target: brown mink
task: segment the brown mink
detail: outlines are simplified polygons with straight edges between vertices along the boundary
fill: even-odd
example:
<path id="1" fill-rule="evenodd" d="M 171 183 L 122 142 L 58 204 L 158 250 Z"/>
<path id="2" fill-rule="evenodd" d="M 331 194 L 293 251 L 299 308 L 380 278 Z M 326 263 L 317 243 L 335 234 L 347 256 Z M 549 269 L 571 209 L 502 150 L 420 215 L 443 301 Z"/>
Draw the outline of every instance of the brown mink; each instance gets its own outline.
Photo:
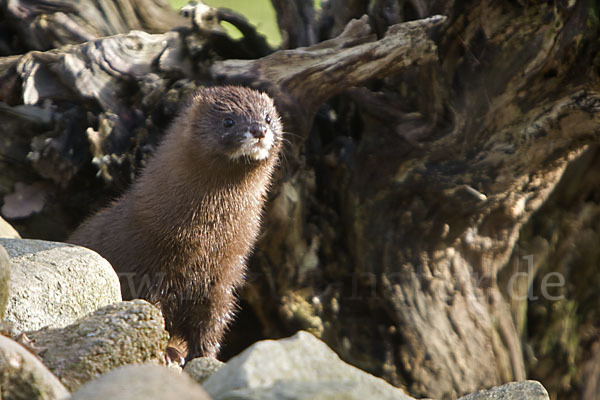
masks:
<path id="1" fill-rule="evenodd" d="M 171 339 L 168 354 L 190 359 L 200 356 L 216 357 L 226 325 L 231 321 L 235 305 L 235 291 L 244 281 L 245 265 L 259 232 L 261 215 L 271 177 L 282 144 L 282 124 L 271 97 L 254 90 L 234 85 L 199 89 L 174 121 L 139 177 L 121 197 L 85 221 L 71 236 L 68 241 L 95 250 L 110 262 L 120 276 L 123 299 L 143 298 L 156 305 L 162 310 Z"/>

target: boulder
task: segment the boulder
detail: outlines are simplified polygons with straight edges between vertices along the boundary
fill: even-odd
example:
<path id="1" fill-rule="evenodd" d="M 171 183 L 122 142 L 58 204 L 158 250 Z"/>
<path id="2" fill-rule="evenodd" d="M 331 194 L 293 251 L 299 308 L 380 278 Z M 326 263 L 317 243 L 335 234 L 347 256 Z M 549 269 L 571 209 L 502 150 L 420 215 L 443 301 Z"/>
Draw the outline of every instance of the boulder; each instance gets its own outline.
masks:
<path id="1" fill-rule="evenodd" d="M 0 216 L 0 238 L 21 238 L 21 237 L 17 231 L 6 221 L 2 218 Z"/>
<path id="2" fill-rule="evenodd" d="M 164 363 L 164 353 L 168 340 L 168 334 L 164 328 L 164 320 L 160 311 L 145 300 L 134 300 L 106 306 L 64 328 L 46 328 L 33 332 L 28 332 L 28 336 L 32 339 L 43 361 L 55 375 L 59 377 L 66 387 L 73 390 L 89 380 L 122 365 L 147 362 Z"/>
<path id="3" fill-rule="evenodd" d="M 56 328 L 64 327 L 81 317 L 105 305 L 121 301 L 120 284 L 116 274 L 108 262 L 93 251 L 73 245 L 36 240 L 16 239 L 0 239 L 0 245 L 4 246 L 11 260 L 11 273 L 9 287 L 9 297 L 5 316 L 6 320 L 14 324 L 16 328 L 23 331 L 40 329 L 45 326 Z"/>
<path id="4" fill-rule="evenodd" d="M 458 400 L 511 400 L 515 399 L 522 400 L 549 400 L 549 396 L 542 384 L 536 381 L 522 381 L 520 382 L 512 382 L 486 390 L 478 391 L 462 397 Z"/>
<path id="5" fill-rule="evenodd" d="M 10 257 L 4 248 L 0 245 L 0 320 L 4 319 L 7 304 L 9 296 L 10 268 L 11 269 Z"/>
<path id="6" fill-rule="evenodd" d="M 401 390 L 382 380 L 344 362 L 323 342 L 308 332 L 301 331 L 290 338 L 281 340 L 267 340 L 256 343 L 237 356 L 233 358 L 206 380 L 203 386 L 214 399 L 307 399 L 386 399 L 407 400 L 412 399 Z"/>
<path id="7" fill-rule="evenodd" d="M 175 372 L 169 368 L 155 365 L 132 365 L 119 368 L 85 384 L 74 393 L 69 400 L 104 400 L 109 399 L 132 400 L 210 400 L 210 398 L 200 385 L 195 382 L 186 374 Z"/>
<path id="8" fill-rule="evenodd" d="M 41 361 L 22 346 L 9 338 L 0 335 L 0 398 L 4 400 L 43 400 L 66 399 L 69 395 L 69 393 L 59 380 L 43 365 Z"/>
<path id="9" fill-rule="evenodd" d="M 200 357 L 193 359 L 185 364 L 184 371 L 190 375 L 197 383 L 202 383 L 218 370 L 224 365 L 224 363 L 216 359 L 208 357 Z"/>

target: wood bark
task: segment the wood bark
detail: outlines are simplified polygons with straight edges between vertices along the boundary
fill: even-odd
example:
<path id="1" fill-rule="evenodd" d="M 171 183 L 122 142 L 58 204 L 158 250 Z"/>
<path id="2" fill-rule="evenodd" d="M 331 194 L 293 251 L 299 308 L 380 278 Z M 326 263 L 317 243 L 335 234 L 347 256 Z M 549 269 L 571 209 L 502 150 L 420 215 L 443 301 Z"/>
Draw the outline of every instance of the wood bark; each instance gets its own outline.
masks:
<path id="1" fill-rule="evenodd" d="M 74 2 L 59 0 L 3 0 L 0 4 L 2 20 L 0 25 L 11 34 L 0 42 L 0 54 L 4 54 L 32 50 L 49 50 L 65 44 L 74 44 L 120 33 L 126 33 L 132 30 L 141 30 L 152 33 L 165 32 L 177 26 L 185 24 L 185 19 L 168 6 L 168 2 L 160 0 L 110 0 L 106 1 L 86 0 Z"/>
<path id="2" fill-rule="evenodd" d="M 520 336 L 529 349 L 526 360 L 532 378 L 544 380 L 550 393 L 555 393 L 558 399 L 573 397 L 573 387 L 579 388 L 577 398 L 588 400 L 596 399 L 600 391 L 599 356 L 599 326 L 600 295 L 595 289 L 600 283 L 598 268 L 600 260 L 600 250 L 597 245 L 600 241 L 600 205 L 600 177 L 597 172 L 600 165 L 600 151 L 597 145 L 593 145 L 578 159 L 567 167 L 561 180 L 547 201 L 522 229 L 516 246 L 510 261 L 499 276 L 500 286 L 514 291 L 511 306 Z M 510 280 L 513 275 L 521 273 L 519 279 Z"/>
<path id="3" fill-rule="evenodd" d="M 64 3 L 48 3 L 54 8 L 15 12 L 14 3 L 3 2 L 2 26 L 24 37 L 3 43 L 3 54 L 18 54 L 20 49 L 39 50 L 0 58 L 0 194 L 4 195 L 2 211 L 24 235 L 60 240 L 88 213 L 128 186 L 184 99 L 200 84 L 229 83 L 249 85 L 271 93 L 283 115 L 289 140 L 264 216 L 264 231 L 252 259 L 240 313 L 223 356 L 231 355 L 258 338 L 284 336 L 304 328 L 324 338 L 345 360 L 381 376 L 417 397 L 449 398 L 504 382 L 532 377 L 541 380 L 555 397 L 592 399 L 597 395 L 600 323 L 597 281 L 599 224 L 598 143 L 600 135 L 600 71 L 597 8 L 589 1 L 550 4 L 543 2 L 365 1 L 327 1 L 318 13 L 308 1 L 273 2 L 286 48 L 274 53 L 242 18 L 216 9 L 200 16 L 193 7 L 188 26 L 166 31 L 181 21 L 174 12 L 168 26 L 148 27 L 125 11 L 124 0 L 116 13 L 124 21 L 115 32 L 81 23 L 82 9 L 64 9 Z M 24 23 L 62 14 L 83 32 L 77 40 L 56 25 L 27 33 Z M 231 41 L 212 19 L 238 21 L 245 36 L 242 42 Z M 539 294 L 544 279 L 554 271 L 565 277 L 565 284 L 546 296 Z M 126 32 L 133 28 L 156 33 Z"/>
<path id="4" fill-rule="evenodd" d="M 310 0 L 272 0 L 272 4 L 276 12 L 278 24 L 282 35 L 282 49 L 288 49 L 309 46 L 316 43 L 317 37 L 315 18 L 314 1 Z"/>

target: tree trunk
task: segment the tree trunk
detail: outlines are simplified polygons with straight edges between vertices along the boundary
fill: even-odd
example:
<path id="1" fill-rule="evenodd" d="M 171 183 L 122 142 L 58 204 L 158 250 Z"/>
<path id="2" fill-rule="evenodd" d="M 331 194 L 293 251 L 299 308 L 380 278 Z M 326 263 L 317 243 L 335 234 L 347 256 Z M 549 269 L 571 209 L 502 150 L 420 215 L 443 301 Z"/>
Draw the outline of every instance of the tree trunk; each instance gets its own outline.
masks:
<path id="1" fill-rule="evenodd" d="M 598 140 L 600 136 L 600 51 L 598 11 L 590 0 L 565 3 L 352 0 L 323 2 L 323 9 L 316 13 L 310 1 L 273 1 L 286 48 L 271 54 L 266 42 L 240 16 L 217 10 L 209 11 L 216 20 L 238 21 L 244 42 L 233 42 L 196 7 L 188 8 L 191 26 L 166 32 L 183 18 L 167 10 L 160 27 L 145 24 L 154 19 L 124 12 L 143 0 L 113 2 L 120 23 L 110 23 L 113 30 L 100 28 L 114 18 L 85 23 L 83 6 L 65 9 L 64 3 L 52 2 L 53 8 L 15 9 L 13 5 L 39 2 L 3 3 L 2 26 L 20 38 L 2 43 L 3 55 L 42 49 L 0 59 L 0 194 L 4 195 L 2 212 L 26 236 L 61 239 L 91 210 L 100 206 L 132 180 L 182 102 L 199 84 L 236 83 L 257 87 L 273 95 L 283 115 L 289 142 L 263 220 L 263 232 L 254 254 L 242 298 L 243 309 L 231 330 L 224 358 L 262 337 L 280 337 L 304 328 L 324 338 L 345 360 L 387 379 L 417 397 L 452 398 L 477 389 L 528 377 L 540 379 L 555 397 L 594 399 L 599 386 L 600 324 L 597 269 L 599 264 L 600 213 Z M 26 31 L 25 22 L 47 14 L 72 21 L 69 36 L 57 23 Z M 86 4 L 85 13 L 98 12 L 95 4 Z M 82 44 L 47 50 L 68 43 Z"/>

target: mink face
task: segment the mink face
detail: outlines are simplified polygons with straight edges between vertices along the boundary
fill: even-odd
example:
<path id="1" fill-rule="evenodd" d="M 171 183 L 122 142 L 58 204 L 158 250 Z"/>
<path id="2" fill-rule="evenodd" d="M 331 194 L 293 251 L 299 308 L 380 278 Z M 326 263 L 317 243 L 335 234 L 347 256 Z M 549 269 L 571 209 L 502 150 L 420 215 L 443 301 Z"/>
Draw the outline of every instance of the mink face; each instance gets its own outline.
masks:
<path id="1" fill-rule="evenodd" d="M 209 89 L 202 92 L 202 98 L 195 97 L 197 110 L 194 114 L 195 126 L 192 127 L 192 134 L 202 148 L 211 150 L 213 156 L 221 156 L 228 161 L 249 163 L 264 161 L 279 150 L 277 145 L 280 141 L 282 125 L 272 100 L 266 95 L 258 92 L 240 88 L 227 91 L 217 91 Z"/>

